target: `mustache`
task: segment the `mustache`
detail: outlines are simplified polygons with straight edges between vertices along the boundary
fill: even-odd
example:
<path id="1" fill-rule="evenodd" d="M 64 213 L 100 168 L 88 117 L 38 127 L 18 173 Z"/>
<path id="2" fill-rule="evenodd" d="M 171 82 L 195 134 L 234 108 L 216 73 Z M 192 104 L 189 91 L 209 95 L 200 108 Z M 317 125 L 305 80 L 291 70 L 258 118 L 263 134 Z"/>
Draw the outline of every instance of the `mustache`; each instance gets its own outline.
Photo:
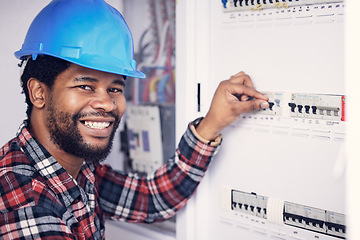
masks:
<path id="1" fill-rule="evenodd" d="M 112 112 L 91 112 L 83 113 L 81 112 L 74 115 L 73 114 L 73 119 L 74 121 L 78 121 L 80 119 L 84 117 L 92 116 L 101 117 L 111 117 L 115 119 L 115 122 L 119 122 L 120 118 L 118 115 Z"/>

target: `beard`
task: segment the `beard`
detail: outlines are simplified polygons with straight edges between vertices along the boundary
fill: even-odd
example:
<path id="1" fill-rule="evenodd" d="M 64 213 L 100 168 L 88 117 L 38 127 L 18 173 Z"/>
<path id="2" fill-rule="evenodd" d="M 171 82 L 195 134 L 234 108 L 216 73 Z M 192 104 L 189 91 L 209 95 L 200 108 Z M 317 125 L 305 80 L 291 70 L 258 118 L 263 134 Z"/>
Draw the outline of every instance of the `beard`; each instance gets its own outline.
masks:
<path id="1" fill-rule="evenodd" d="M 110 152 L 112 148 L 113 140 L 115 133 L 120 121 L 120 117 L 113 113 L 94 112 L 90 113 L 77 113 L 73 115 L 64 112 L 58 111 L 50 104 L 49 109 L 48 107 L 49 115 L 47 121 L 47 126 L 50 133 L 51 141 L 57 145 L 61 149 L 66 152 L 75 156 L 83 159 L 87 162 L 92 163 L 98 163 L 106 159 Z M 111 116 L 115 119 L 114 123 L 114 127 L 112 132 L 109 138 L 109 141 L 107 145 L 103 147 L 95 146 L 85 142 L 78 128 L 79 120 L 86 116 L 102 116 L 107 117 Z"/>

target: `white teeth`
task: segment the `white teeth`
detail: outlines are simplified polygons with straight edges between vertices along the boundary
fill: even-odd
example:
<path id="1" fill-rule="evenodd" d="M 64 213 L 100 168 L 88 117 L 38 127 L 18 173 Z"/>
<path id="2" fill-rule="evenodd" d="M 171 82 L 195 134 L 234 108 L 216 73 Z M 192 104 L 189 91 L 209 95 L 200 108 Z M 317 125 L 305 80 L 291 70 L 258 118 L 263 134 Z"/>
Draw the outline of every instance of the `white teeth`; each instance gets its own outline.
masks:
<path id="1" fill-rule="evenodd" d="M 85 126 L 90 127 L 88 128 L 99 129 L 104 129 L 108 127 L 109 127 L 110 123 L 111 122 L 99 122 L 85 121 Z"/>

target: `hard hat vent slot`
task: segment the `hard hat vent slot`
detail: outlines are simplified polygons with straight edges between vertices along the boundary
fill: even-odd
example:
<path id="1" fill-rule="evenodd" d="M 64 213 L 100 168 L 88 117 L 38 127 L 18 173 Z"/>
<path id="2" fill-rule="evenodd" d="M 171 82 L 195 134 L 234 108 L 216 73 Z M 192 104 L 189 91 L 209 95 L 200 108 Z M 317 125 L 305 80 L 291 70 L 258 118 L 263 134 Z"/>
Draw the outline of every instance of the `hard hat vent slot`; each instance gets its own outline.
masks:
<path id="1" fill-rule="evenodd" d="M 68 58 L 72 58 L 79 59 L 80 57 L 82 48 L 80 47 L 61 47 L 60 54 L 61 57 Z"/>
<path id="2" fill-rule="evenodd" d="M 132 59 L 130 62 L 130 63 L 132 70 L 136 70 L 137 69 L 137 65 L 136 61 Z"/>

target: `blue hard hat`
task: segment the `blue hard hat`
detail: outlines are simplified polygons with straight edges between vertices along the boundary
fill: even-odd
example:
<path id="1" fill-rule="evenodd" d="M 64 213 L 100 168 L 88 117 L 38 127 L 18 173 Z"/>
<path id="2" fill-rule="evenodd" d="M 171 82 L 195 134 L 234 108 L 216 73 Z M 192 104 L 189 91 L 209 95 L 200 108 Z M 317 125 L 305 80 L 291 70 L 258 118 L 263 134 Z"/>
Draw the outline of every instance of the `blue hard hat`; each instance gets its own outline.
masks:
<path id="1" fill-rule="evenodd" d="M 15 56 L 20 59 L 30 55 L 35 59 L 39 55 L 50 55 L 88 68 L 138 78 L 144 78 L 145 74 L 137 70 L 137 65 L 134 59 L 133 40 L 131 33 L 123 17 L 116 9 L 109 5 L 103 0 L 52 0 L 35 18 L 29 28 L 24 42 L 21 49 L 15 53 Z"/>

